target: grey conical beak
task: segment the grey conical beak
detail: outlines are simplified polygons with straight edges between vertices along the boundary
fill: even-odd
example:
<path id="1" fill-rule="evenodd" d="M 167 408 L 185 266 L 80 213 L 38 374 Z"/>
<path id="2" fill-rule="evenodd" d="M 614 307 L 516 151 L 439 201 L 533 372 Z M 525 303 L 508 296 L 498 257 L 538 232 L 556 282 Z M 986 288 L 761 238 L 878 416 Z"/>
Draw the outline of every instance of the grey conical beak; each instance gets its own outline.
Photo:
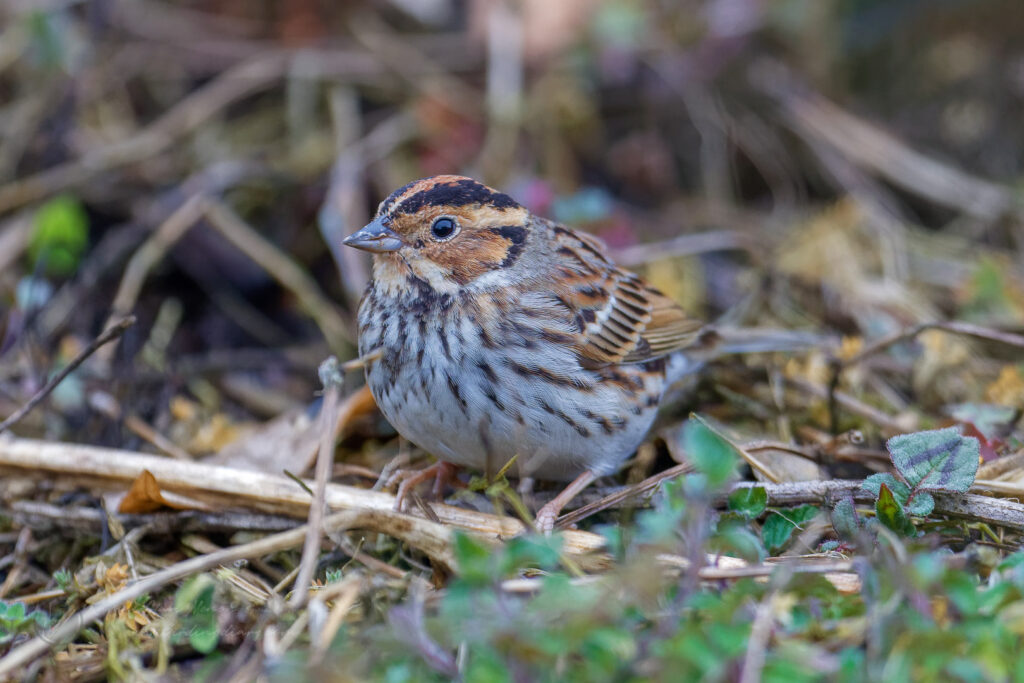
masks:
<path id="1" fill-rule="evenodd" d="M 396 251 L 405 245 L 398 235 L 383 224 L 380 219 L 376 219 L 343 241 L 344 245 L 375 253 L 382 253 Z"/>

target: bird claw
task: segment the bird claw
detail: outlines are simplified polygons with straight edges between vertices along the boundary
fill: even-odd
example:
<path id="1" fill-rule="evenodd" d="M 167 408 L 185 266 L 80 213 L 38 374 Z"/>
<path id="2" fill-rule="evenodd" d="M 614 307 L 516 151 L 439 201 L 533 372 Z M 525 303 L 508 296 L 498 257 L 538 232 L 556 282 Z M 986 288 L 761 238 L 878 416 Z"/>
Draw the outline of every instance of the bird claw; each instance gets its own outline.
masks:
<path id="1" fill-rule="evenodd" d="M 550 536 L 554 532 L 555 523 L 560 513 L 561 506 L 553 506 L 549 503 L 541 507 L 538 511 L 535 516 L 534 524 L 538 532 L 546 536 Z"/>
<path id="2" fill-rule="evenodd" d="M 391 487 L 397 483 L 398 487 L 395 497 L 394 509 L 402 512 L 407 495 L 419 484 L 433 477 L 434 481 L 431 491 L 432 499 L 440 499 L 444 485 L 455 481 L 455 474 L 458 470 L 458 466 L 443 462 L 438 462 L 420 470 L 408 469 L 400 469 L 394 472 L 385 483 L 385 487 Z"/>

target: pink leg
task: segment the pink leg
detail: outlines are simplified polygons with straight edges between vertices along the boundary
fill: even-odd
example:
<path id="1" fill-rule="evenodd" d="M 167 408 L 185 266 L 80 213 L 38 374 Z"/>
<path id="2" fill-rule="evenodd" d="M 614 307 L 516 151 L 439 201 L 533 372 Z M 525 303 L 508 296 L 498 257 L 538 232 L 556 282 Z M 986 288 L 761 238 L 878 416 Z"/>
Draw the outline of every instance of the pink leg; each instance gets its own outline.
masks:
<path id="1" fill-rule="evenodd" d="M 413 488 L 425 481 L 434 478 L 432 493 L 435 498 L 439 498 L 445 484 L 453 481 L 459 466 L 440 461 L 421 470 L 398 470 L 387 480 L 386 487 L 400 482 L 396 493 L 394 510 L 402 510 L 406 497 Z"/>
<path id="2" fill-rule="evenodd" d="M 535 517 L 535 525 L 540 533 L 549 534 L 553 531 L 555 522 L 563 507 L 594 481 L 598 477 L 592 471 L 586 470 L 573 481 L 553 499 L 540 508 Z"/>

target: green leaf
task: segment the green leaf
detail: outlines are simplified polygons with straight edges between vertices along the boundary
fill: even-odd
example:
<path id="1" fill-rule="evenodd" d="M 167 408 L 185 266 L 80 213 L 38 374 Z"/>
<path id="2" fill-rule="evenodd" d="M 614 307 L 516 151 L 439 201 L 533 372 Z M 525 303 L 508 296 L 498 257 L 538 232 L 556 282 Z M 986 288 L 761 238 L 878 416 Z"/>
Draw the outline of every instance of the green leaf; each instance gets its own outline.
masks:
<path id="1" fill-rule="evenodd" d="M 69 275 L 76 270 L 80 259 L 87 246 L 89 225 L 88 217 L 80 202 L 71 196 L 63 195 L 54 198 L 41 206 L 36 212 L 33 219 L 33 231 L 30 239 L 28 253 L 34 267 L 42 260 L 48 273 L 59 276 Z"/>
<path id="2" fill-rule="evenodd" d="M 216 585 L 215 581 L 209 574 L 199 574 L 185 581 L 175 594 L 175 611 L 182 614 L 196 613 L 205 608 L 211 610 L 213 595 Z"/>
<path id="3" fill-rule="evenodd" d="M 715 550 L 736 555 L 750 562 L 762 562 L 767 554 L 760 538 L 744 524 L 727 524 L 720 528 L 711 540 L 711 545 Z"/>
<path id="4" fill-rule="evenodd" d="M 766 489 L 762 486 L 752 486 L 737 489 L 730 494 L 728 500 L 728 508 L 748 519 L 757 519 L 766 509 L 768 499 Z"/>
<path id="5" fill-rule="evenodd" d="M 890 489 L 882 483 L 879 493 L 879 497 L 876 503 L 876 514 L 879 521 L 888 528 L 900 534 L 910 536 L 917 531 L 904 513 L 902 505 L 898 502 Z"/>
<path id="6" fill-rule="evenodd" d="M 16 602 L 8 604 L 6 612 L 6 617 L 13 625 L 25 619 L 26 609 L 24 603 L 19 602 Z"/>
<path id="7" fill-rule="evenodd" d="M 905 503 L 910 495 L 910 489 L 905 483 L 889 473 L 876 473 L 866 478 L 861 487 L 862 491 L 870 494 L 877 499 L 882 485 L 887 486 L 895 497 L 901 504 Z"/>
<path id="8" fill-rule="evenodd" d="M 862 485 L 861 490 L 871 494 L 877 498 L 882 484 L 889 488 L 895 498 L 903 508 L 905 513 L 920 516 L 925 516 L 931 513 L 934 508 L 934 498 L 925 490 L 911 490 L 907 484 L 888 473 L 877 473 L 868 477 Z"/>
<path id="9" fill-rule="evenodd" d="M 688 459 L 692 462 L 698 471 L 705 475 L 710 490 L 718 489 L 732 477 L 737 461 L 737 453 L 730 443 L 713 429 L 700 416 L 694 415 L 683 425 L 682 438 L 683 446 Z"/>
<path id="10" fill-rule="evenodd" d="M 956 426 L 944 429 L 920 432 L 892 437 L 887 443 L 888 450 L 897 469 L 912 489 L 966 492 L 974 481 L 978 468 L 980 445 L 976 438 L 962 436 Z"/>
<path id="11" fill-rule="evenodd" d="M 831 518 L 833 527 L 839 537 L 845 540 L 851 541 L 856 539 L 862 525 L 856 511 L 852 495 L 849 495 L 836 502 L 831 513 Z"/>
<path id="12" fill-rule="evenodd" d="M 935 504 L 934 498 L 928 491 L 918 490 L 913 492 L 904 507 L 905 511 L 909 514 L 919 516 L 927 516 L 934 510 Z"/>
<path id="13" fill-rule="evenodd" d="M 488 582 L 491 577 L 491 567 L 490 563 L 491 549 L 471 536 L 463 532 L 456 532 L 454 538 L 453 549 L 461 577 L 472 582 Z"/>
<path id="14" fill-rule="evenodd" d="M 190 625 L 189 630 L 189 643 L 195 650 L 203 654 L 210 654 L 217 646 L 219 639 L 219 635 L 215 618 L 205 623 L 195 623 Z"/>
<path id="15" fill-rule="evenodd" d="M 534 567 L 542 569 L 550 569 L 556 567 L 560 560 L 560 554 L 563 538 L 559 535 L 545 536 L 531 535 L 514 537 L 507 542 L 501 554 L 500 563 L 500 572 L 502 576 L 509 575 L 519 569 L 527 567 Z"/>
<path id="16" fill-rule="evenodd" d="M 814 518 L 819 512 L 819 507 L 807 504 L 796 508 L 780 510 L 772 510 L 762 527 L 761 537 L 768 550 L 774 554 L 781 550 L 789 541 L 794 530 L 802 526 Z"/>

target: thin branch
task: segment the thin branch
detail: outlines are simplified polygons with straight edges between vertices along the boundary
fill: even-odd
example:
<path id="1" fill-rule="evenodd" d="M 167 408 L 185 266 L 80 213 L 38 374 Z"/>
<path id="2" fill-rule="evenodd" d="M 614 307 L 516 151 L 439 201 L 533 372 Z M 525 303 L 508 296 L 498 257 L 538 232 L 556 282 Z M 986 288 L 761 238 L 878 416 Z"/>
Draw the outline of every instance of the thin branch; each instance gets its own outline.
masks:
<path id="1" fill-rule="evenodd" d="M 664 482 L 694 470 L 690 463 L 681 463 L 652 476 L 638 483 L 615 492 L 560 516 L 556 521 L 555 528 L 564 529 L 606 509 L 619 506 L 625 501 L 643 496 L 653 491 Z"/>
<path id="2" fill-rule="evenodd" d="M 337 359 L 332 356 L 321 365 L 320 374 L 324 380 L 325 394 L 321 409 L 320 442 L 315 474 L 315 484 L 308 517 L 307 532 L 300 563 L 300 567 L 290 605 L 295 610 L 305 605 L 309 596 L 308 591 L 317 567 L 323 531 L 322 525 L 326 506 L 325 493 L 334 458 L 334 448 L 338 430 L 344 419 L 339 413 L 339 402 L 343 378 L 339 369 Z M 353 402 L 349 399 L 341 409 L 351 411 Z"/>
<path id="3" fill-rule="evenodd" d="M 883 338 L 871 344 L 855 355 L 845 360 L 838 360 L 841 370 L 860 363 L 867 358 L 883 351 L 896 344 L 911 340 L 924 331 L 932 329 L 936 329 L 952 333 L 1000 343 L 1024 349 L 1024 336 L 969 323 L 958 321 L 938 321 L 924 323 L 911 327 Z"/>
<path id="4" fill-rule="evenodd" d="M 975 494 L 932 493 L 935 500 L 934 514 L 946 515 L 1000 526 L 1017 531 L 1024 531 L 1024 504 L 1004 499 Z M 823 503 L 840 494 L 849 493 L 859 502 L 869 502 L 874 500 L 874 496 L 862 490 L 862 480 L 830 480 L 793 482 L 778 484 L 762 484 L 751 482 L 742 482 L 734 485 L 731 491 L 762 485 L 768 496 L 768 505 L 781 506 L 808 503 Z M 982 491 L 988 483 L 976 487 Z"/>
<path id="5" fill-rule="evenodd" d="M 20 409 L 0 423 L 0 434 L 22 419 L 51 393 L 62 381 L 102 346 L 122 336 L 136 321 L 135 316 L 127 316 L 105 331 L 96 338 L 41 389 Z"/>

